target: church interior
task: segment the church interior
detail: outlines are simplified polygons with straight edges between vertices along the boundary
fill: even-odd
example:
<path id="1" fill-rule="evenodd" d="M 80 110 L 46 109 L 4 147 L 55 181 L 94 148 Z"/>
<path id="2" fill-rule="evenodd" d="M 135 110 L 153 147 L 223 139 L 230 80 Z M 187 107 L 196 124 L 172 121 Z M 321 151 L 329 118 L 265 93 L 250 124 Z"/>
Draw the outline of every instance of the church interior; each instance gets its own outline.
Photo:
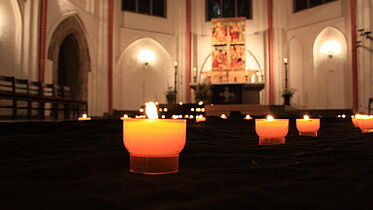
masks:
<path id="1" fill-rule="evenodd" d="M 87 208 L 110 209 L 294 209 L 373 209 L 370 199 L 373 189 L 373 67 L 373 0 L 57 0 L 0 0 L 0 184 L 1 188 L 0 209 L 68 209 Z"/>

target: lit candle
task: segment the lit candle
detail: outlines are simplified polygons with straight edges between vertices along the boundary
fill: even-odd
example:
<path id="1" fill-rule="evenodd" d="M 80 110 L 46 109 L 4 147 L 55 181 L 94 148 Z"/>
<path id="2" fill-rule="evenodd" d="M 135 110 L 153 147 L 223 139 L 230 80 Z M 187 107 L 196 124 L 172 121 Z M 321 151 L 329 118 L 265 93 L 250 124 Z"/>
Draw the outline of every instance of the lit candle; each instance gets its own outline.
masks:
<path id="1" fill-rule="evenodd" d="M 362 133 L 372 133 L 373 131 L 373 115 L 361 115 L 359 116 L 361 117 L 357 118 L 358 122 L 358 125 L 361 130 Z"/>
<path id="2" fill-rule="evenodd" d="M 91 120 L 91 118 L 86 116 L 88 115 L 87 114 L 83 114 L 82 117 L 78 117 L 78 120 L 81 121 Z"/>
<path id="3" fill-rule="evenodd" d="M 206 121 L 206 117 L 205 117 L 202 115 L 197 115 L 196 118 L 196 122 L 199 122 Z"/>
<path id="4" fill-rule="evenodd" d="M 247 120 L 249 120 L 253 118 L 248 114 L 247 114 L 244 119 Z"/>
<path id="5" fill-rule="evenodd" d="M 264 145 L 281 144 L 285 144 L 285 136 L 286 136 L 288 132 L 288 128 L 289 120 L 287 119 L 275 119 L 270 115 L 265 119 L 256 119 L 255 122 L 255 129 L 256 133 L 259 137 L 259 145 Z"/>
<path id="6" fill-rule="evenodd" d="M 130 171 L 135 173 L 150 174 L 166 174 L 178 172 L 178 164 L 179 154 L 184 147 L 186 140 L 186 120 L 180 119 L 181 120 L 171 119 L 158 119 L 157 110 L 155 104 L 152 102 L 148 102 L 145 109 L 148 119 L 124 119 L 123 124 L 123 141 L 125 146 L 130 154 Z"/>
<path id="7" fill-rule="evenodd" d="M 302 136 L 310 136 L 317 137 L 318 135 L 318 131 L 320 127 L 320 119 L 310 119 L 308 115 L 304 115 L 304 118 L 302 119 L 296 119 L 296 126 L 299 132 L 299 135 Z"/>
<path id="8" fill-rule="evenodd" d="M 119 118 L 122 120 L 129 118 L 130 117 L 126 114 L 125 114 L 121 117 Z"/>
<path id="9" fill-rule="evenodd" d="M 227 119 L 227 116 L 225 114 L 221 114 L 220 118 L 221 117 L 223 119 Z"/>

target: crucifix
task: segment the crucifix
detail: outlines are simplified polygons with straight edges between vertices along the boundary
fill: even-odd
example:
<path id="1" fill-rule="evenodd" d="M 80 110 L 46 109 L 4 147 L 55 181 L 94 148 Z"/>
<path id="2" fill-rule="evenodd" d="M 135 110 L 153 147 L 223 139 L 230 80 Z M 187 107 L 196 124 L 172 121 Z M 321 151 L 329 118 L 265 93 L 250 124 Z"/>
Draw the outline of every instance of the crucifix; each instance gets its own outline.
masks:
<path id="1" fill-rule="evenodd" d="M 224 92 L 220 92 L 219 96 L 222 97 L 224 97 L 224 102 L 227 103 L 231 100 L 229 99 L 234 96 L 234 93 L 229 91 L 229 87 L 225 87 L 225 91 Z"/>

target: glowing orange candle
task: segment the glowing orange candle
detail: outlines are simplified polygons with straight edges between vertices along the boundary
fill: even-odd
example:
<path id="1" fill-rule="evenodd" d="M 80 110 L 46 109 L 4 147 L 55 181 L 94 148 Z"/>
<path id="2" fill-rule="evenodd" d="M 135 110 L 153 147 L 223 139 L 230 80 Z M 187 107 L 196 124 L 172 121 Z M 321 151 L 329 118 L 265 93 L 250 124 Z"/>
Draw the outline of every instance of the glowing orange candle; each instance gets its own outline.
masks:
<path id="1" fill-rule="evenodd" d="M 318 131 L 320 127 L 320 119 L 310 119 L 308 115 L 304 115 L 304 118 L 302 119 L 296 119 L 296 126 L 299 132 L 299 135 L 302 136 L 308 136 L 317 137 L 318 135 Z"/>
<path id="2" fill-rule="evenodd" d="M 121 120 L 128 119 L 130 117 L 126 114 L 125 114 L 121 117 L 120 118 Z"/>
<path id="3" fill-rule="evenodd" d="M 146 104 L 146 113 L 149 119 L 124 119 L 123 124 L 123 142 L 130 154 L 130 171 L 132 172 L 146 174 L 165 174 L 178 172 L 178 164 L 179 154 L 184 147 L 186 140 L 186 120 L 180 119 L 181 120 L 169 119 L 158 119 L 156 105 L 152 102 Z"/>
<path id="4" fill-rule="evenodd" d="M 197 115 L 196 118 L 196 122 L 199 122 L 206 121 L 206 117 L 205 117 L 202 115 Z"/>
<path id="5" fill-rule="evenodd" d="M 361 130 L 362 133 L 372 133 L 373 131 L 373 115 L 367 116 L 369 115 L 363 115 L 358 118 L 358 125 Z"/>
<path id="6" fill-rule="evenodd" d="M 259 137 L 259 145 L 264 145 L 281 144 L 285 144 L 285 136 L 286 136 L 288 132 L 288 128 L 289 120 L 287 119 L 275 119 L 270 115 L 265 119 L 256 119 L 255 122 L 255 129 L 256 133 Z"/>
<path id="7" fill-rule="evenodd" d="M 86 116 L 88 115 L 87 114 L 83 114 L 82 117 L 78 117 L 78 120 L 81 121 L 91 120 L 91 118 Z"/>
<path id="8" fill-rule="evenodd" d="M 244 119 L 247 120 L 251 120 L 253 118 L 249 115 L 246 115 Z"/>

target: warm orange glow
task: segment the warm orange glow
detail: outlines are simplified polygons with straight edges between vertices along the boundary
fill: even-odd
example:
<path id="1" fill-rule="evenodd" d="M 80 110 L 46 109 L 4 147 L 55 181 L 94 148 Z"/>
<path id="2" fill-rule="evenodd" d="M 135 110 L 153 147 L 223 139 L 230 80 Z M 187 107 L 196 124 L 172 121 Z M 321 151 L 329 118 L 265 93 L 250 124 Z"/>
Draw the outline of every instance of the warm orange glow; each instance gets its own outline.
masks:
<path id="1" fill-rule="evenodd" d="M 78 117 L 78 121 L 82 121 L 91 120 L 91 118 L 86 115 L 88 114 L 83 114 L 82 117 Z"/>
<path id="2" fill-rule="evenodd" d="M 201 108 L 196 108 L 196 112 L 201 112 Z"/>
<path id="3" fill-rule="evenodd" d="M 166 108 L 163 109 L 164 112 L 168 112 L 168 109 Z"/>
<path id="4" fill-rule="evenodd" d="M 373 131 L 373 115 L 355 115 L 355 117 L 357 120 L 357 124 L 359 128 L 360 128 L 362 133 L 372 133 Z"/>
<path id="5" fill-rule="evenodd" d="M 174 67 L 177 67 L 178 66 L 178 62 L 176 60 L 174 63 Z"/>
<path id="6" fill-rule="evenodd" d="M 224 114 L 223 113 L 220 117 L 223 119 L 227 119 L 227 116 Z"/>
<path id="7" fill-rule="evenodd" d="M 205 117 L 202 115 L 197 115 L 196 118 L 196 122 L 199 122 L 206 121 L 206 117 Z"/>
<path id="8" fill-rule="evenodd" d="M 195 116 L 191 115 L 190 114 L 189 119 L 194 119 L 194 117 Z"/>
<path id="9" fill-rule="evenodd" d="M 191 108 L 191 112 L 194 112 L 195 109 L 193 108 Z"/>
<path id="10" fill-rule="evenodd" d="M 248 114 L 247 114 L 244 119 L 247 120 L 249 120 L 253 118 Z"/>
<path id="11" fill-rule="evenodd" d="M 199 105 L 203 105 L 203 101 L 199 101 L 198 104 Z"/>
<path id="12" fill-rule="evenodd" d="M 179 102 L 179 105 L 183 105 L 183 102 Z"/>
<path id="13" fill-rule="evenodd" d="M 201 108 L 201 111 L 204 112 L 205 112 L 205 108 Z"/>
<path id="14" fill-rule="evenodd" d="M 153 102 L 147 102 L 149 103 L 145 103 L 146 107 L 145 110 L 146 114 L 148 117 L 148 119 L 158 119 L 158 116 L 156 104 Z"/>
<path id="15" fill-rule="evenodd" d="M 317 133 L 320 127 L 320 119 L 310 119 L 308 115 L 304 115 L 304 118 L 302 119 L 296 119 L 296 126 L 299 132 L 299 135 L 304 136 L 310 136 L 317 137 L 318 133 Z"/>
<path id="16" fill-rule="evenodd" d="M 121 117 L 119 118 L 122 120 L 129 118 L 130 117 L 126 114 L 125 114 Z"/>
<path id="17" fill-rule="evenodd" d="M 273 119 L 273 117 L 269 115 L 266 119 L 256 119 L 255 122 L 255 129 L 256 133 L 259 137 L 259 145 L 283 144 L 285 144 L 285 136 L 286 136 L 288 132 L 288 128 L 289 120 L 287 119 Z"/>
<path id="18" fill-rule="evenodd" d="M 184 147 L 186 140 L 186 120 L 164 119 L 158 119 L 157 110 L 156 106 L 154 102 L 146 103 L 145 111 L 149 119 L 132 119 L 128 118 L 123 120 L 123 141 L 125 146 L 130 154 L 130 172 L 149 174 L 163 174 L 178 172 L 178 160 L 179 154 Z M 173 114 L 172 118 L 178 118 L 179 116 Z M 166 118 L 163 114 L 160 118 Z"/>
<path id="19" fill-rule="evenodd" d="M 139 110 L 141 113 L 145 111 L 143 110 L 145 109 L 141 108 Z"/>

